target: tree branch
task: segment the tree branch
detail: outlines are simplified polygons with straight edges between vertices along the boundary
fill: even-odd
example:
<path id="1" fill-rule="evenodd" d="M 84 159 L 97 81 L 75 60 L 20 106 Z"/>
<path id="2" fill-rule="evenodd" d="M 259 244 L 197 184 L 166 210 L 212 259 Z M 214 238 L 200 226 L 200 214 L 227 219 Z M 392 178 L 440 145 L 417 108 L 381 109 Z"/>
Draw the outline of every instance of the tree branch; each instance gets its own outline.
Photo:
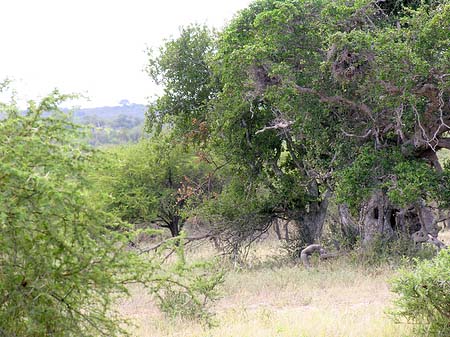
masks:
<path id="1" fill-rule="evenodd" d="M 344 105 L 357 110 L 364 112 L 370 119 L 374 121 L 373 114 L 372 110 L 364 103 L 357 103 L 344 97 L 340 96 L 328 96 L 314 89 L 302 87 L 294 84 L 295 89 L 302 94 L 311 94 L 319 97 L 321 102 L 338 105 Z"/>
<path id="2" fill-rule="evenodd" d="M 214 235 L 210 233 L 204 235 L 196 237 L 190 237 L 182 238 L 178 237 L 172 238 L 174 237 L 169 238 L 151 246 L 144 249 L 136 248 L 138 249 L 140 254 L 144 253 L 148 253 L 152 251 L 156 250 L 163 245 L 171 241 L 173 241 L 179 239 L 186 241 L 186 244 L 191 243 L 189 242 L 197 241 L 210 238 Z"/>
<path id="3" fill-rule="evenodd" d="M 263 132 L 268 130 L 279 129 L 284 129 L 282 130 L 289 128 L 295 122 L 290 121 L 282 120 L 278 122 L 271 126 L 267 126 L 262 129 L 255 132 L 255 135 Z"/>
<path id="4" fill-rule="evenodd" d="M 442 138 L 438 140 L 438 142 L 437 146 L 441 148 L 450 149 L 450 138 Z"/>

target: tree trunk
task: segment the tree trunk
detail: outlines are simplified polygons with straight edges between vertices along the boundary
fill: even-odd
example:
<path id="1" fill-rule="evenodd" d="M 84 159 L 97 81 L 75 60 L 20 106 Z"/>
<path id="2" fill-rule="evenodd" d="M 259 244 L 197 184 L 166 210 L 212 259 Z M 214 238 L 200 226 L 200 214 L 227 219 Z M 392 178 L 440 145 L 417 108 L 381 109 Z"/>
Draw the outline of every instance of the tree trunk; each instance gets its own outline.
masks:
<path id="1" fill-rule="evenodd" d="M 362 230 L 362 240 L 363 246 L 368 245 L 377 238 L 383 238 L 387 239 L 391 238 L 395 235 L 411 238 L 416 243 L 425 242 L 429 239 L 428 234 L 436 238 L 439 231 L 436 221 L 435 215 L 430 207 L 426 205 L 423 200 L 419 200 L 416 204 L 403 208 L 396 207 L 390 203 L 386 195 L 381 191 L 375 191 L 362 209 L 362 213 L 360 226 Z"/>
<path id="2" fill-rule="evenodd" d="M 290 240 L 289 231 L 289 223 L 291 222 L 287 221 L 286 221 L 284 225 L 285 233 L 285 240 L 288 241 Z"/>
<path id="3" fill-rule="evenodd" d="M 339 204 L 338 207 L 339 220 L 340 226 L 340 230 L 341 234 L 344 239 L 344 244 L 350 247 L 357 243 L 358 239 L 361 235 L 361 231 L 358 225 L 358 223 L 353 217 L 350 212 L 349 207 L 345 204 Z"/>
<path id="4" fill-rule="evenodd" d="M 172 220 L 169 225 L 169 229 L 173 238 L 179 236 L 180 232 L 180 227 L 181 229 L 180 223 L 181 217 L 179 216 L 174 216 L 172 219 Z"/>
<path id="5" fill-rule="evenodd" d="M 273 227 L 278 239 L 278 240 L 282 240 L 282 238 L 280 230 L 279 220 L 277 219 L 275 219 L 273 223 Z"/>
<path id="6" fill-rule="evenodd" d="M 394 232 L 393 224 L 390 222 L 393 211 L 390 207 L 386 195 L 380 191 L 375 191 L 363 209 L 364 214 L 362 218 L 363 219 L 362 228 L 362 241 L 363 245 L 367 245 L 375 239 L 380 237 L 385 238 L 389 238 L 393 236 Z"/>
<path id="7" fill-rule="evenodd" d="M 322 200 L 310 203 L 308 209 L 300 214 L 298 223 L 299 229 L 299 235 L 302 242 L 306 244 L 312 244 L 316 242 L 320 239 L 322 233 L 323 227 L 327 212 L 328 207 L 329 199 L 331 195 L 331 190 L 327 190 Z"/>

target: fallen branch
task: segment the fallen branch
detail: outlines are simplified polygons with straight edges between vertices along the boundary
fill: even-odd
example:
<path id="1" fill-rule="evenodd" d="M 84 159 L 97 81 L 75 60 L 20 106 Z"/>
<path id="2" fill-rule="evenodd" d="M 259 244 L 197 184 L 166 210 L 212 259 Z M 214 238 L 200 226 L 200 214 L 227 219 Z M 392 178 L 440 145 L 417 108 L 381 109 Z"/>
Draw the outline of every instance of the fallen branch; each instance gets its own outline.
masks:
<path id="1" fill-rule="evenodd" d="M 311 255 L 315 253 L 319 253 L 319 259 L 322 260 L 333 258 L 340 256 L 346 253 L 345 251 L 344 251 L 329 253 L 320 245 L 318 244 L 311 244 L 302 250 L 300 256 L 302 262 L 305 267 L 305 268 L 309 269 L 311 267 L 310 264 L 309 259 Z"/>
<path id="2" fill-rule="evenodd" d="M 311 244 L 302 250 L 300 256 L 302 262 L 305 267 L 305 268 L 309 269 L 310 267 L 309 257 L 314 253 L 318 252 L 320 254 L 318 255 L 326 254 L 326 251 L 318 244 Z"/>

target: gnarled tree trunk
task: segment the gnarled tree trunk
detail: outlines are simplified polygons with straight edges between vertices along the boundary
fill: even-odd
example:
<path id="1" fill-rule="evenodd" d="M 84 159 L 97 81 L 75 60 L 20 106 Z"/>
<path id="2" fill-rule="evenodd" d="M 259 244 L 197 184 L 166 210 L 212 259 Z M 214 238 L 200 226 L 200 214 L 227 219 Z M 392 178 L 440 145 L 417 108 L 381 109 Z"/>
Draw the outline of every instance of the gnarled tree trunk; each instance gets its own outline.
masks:
<path id="1" fill-rule="evenodd" d="M 414 204 L 404 208 L 399 208 L 390 203 L 385 193 L 378 190 L 373 193 L 363 209 L 361 218 L 362 240 L 363 245 L 366 246 L 372 242 L 377 238 L 391 238 L 396 234 L 399 236 L 408 237 L 412 239 L 414 243 L 425 242 L 429 240 L 429 235 L 436 239 L 439 231 L 437 224 L 437 219 L 431 207 L 427 206 L 423 200 L 421 200 Z"/>
<path id="2" fill-rule="evenodd" d="M 308 208 L 299 215 L 298 224 L 299 236 L 303 242 L 307 244 L 311 244 L 319 241 L 322 233 L 323 227 L 327 213 L 329 199 L 331 195 L 331 191 L 327 190 L 323 197 L 321 201 L 316 201 L 310 203 Z"/>

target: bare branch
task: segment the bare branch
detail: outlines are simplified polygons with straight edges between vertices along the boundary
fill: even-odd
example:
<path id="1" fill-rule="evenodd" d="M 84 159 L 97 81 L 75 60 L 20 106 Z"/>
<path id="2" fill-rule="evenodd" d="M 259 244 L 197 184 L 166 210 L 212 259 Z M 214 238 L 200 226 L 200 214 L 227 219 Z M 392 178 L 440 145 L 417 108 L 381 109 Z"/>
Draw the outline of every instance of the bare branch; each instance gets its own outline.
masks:
<path id="1" fill-rule="evenodd" d="M 289 128 L 295 122 L 283 120 L 278 120 L 280 121 L 276 121 L 272 126 L 267 126 L 262 129 L 255 132 L 255 135 L 266 131 L 268 130 L 279 129 L 284 129 L 282 130 Z"/>
<path id="2" fill-rule="evenodd" d="M 430 234 L 428 234 L 428 238 L 427 242 L 434 244 L 439 250 L 448 248 L 447 247 L 447 245 L 438 239 Z"/>
<path id="3" fill-rule="evenodd" d="M 151 246 L 144 249 L 139 249 L 141 248 L 135 247 L 138 249 L 140 254 L 145 253 L 151 252 L 156 250 L 165 244 L 170 242 L 171 241 L 180 240 L 180 239 L 185 241 L 185 244 L 192 242 L 201 240 L 206 239 L 213 237 L 214 236 L 210 233 L 204 235 L 196 237 L 188 237 L 182 238 L 178 237 L 172 238 L 172 237 L 162 241 L 156 244 Z"/>
<path id="4" fill-rule="evenodd" d="M 351 133 L 346 132 L 346 131 L 341 128 L 341 130 L 345 136 L 351 137 L 355 137 L 365 139 L 371 135 L 372 131 L 370 128 L 364 135 L 358 135 Z"/>

